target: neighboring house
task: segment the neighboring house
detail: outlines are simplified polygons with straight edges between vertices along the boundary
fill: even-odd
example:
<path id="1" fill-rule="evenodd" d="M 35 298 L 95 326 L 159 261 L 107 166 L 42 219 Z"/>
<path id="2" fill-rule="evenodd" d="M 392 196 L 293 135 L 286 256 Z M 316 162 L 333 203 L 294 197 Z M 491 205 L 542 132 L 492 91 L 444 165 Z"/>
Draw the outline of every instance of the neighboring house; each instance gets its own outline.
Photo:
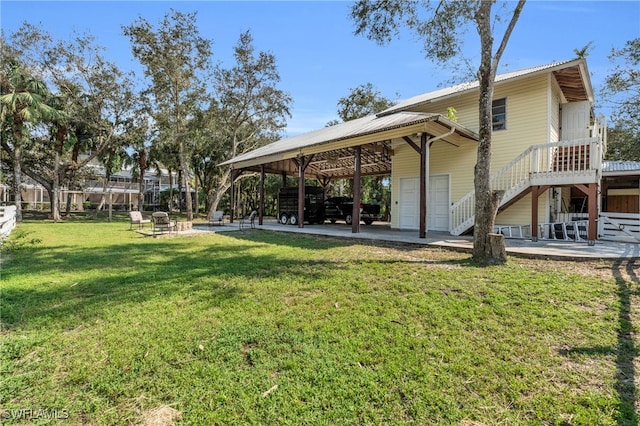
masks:
<path id="1" fill-rule="evenodd" d="M 106 195 L 106 201 L 108 205 L 110 196 L 113 207 L 122 210 L 134 210 L 138 208 L 139 188 L 139 183 L 134 179 L 130 168 L 125 168 L 111 175 L 106 185 L 106 193 L 104 183 L 105 175 L 104 168 L 98 164 L 92 164 L 87 167 L 93 168 L 92 177 L 88 178 L 81 182 L 78 189 L 70 189 L 64 186 L 60 190 L 60 200 L 63 210 L 68 196 L 71 196 L 72 210 L 80 212 L 88 201 L 93 208 L 100 203 L 102 195 Z M 145 209 L 152 210 L 160 206 L 160 193 L 169 188 L 172 180 L 174 188 L 177 188 L 175 172 L 171 181 L 168 171 L 163 169 L 159 177 L 155 168 L 146 172 L 144 180 L 144 201 Z M 49 195 L 45 188 L 26 177 L 21 187 L 23 206 L 28 209 L 46 210 L 50 208 L 50 202 Z M 0 203 L 7 205 L 11 203 L 13 199 L 9 185 L 0 185 Z"/>
<path id="2" fill-rule="evenodd" d="M 234 179 L 246 170 L 318 179 L 319 185 L 326 186 L 332 179 L 353 177 L 355 183 L 363 175 L 391 175 L 391 227 L 395 229 L 416 229 L 423 238 L 428 230 L 447 231 L 455 235 L 472 232 L 474 221 L 474 168 L 476 163 L 479 120 L 478 115 L 478 81 L 473 81 L 410 98 L 380 113 L 282 140 L 234 158 L 222 164 L 232 167 Z M 493 106 L 492 189 L 505 191 L 496 220 L 496 230 L 510 236 L 583 239 L 592 242 L 597 238 L 597 224 L 601 200 L 598 195 L 602 176 L 602 161 L 606 148 L 606 127 L 603 119 L 593 115 L 594 96 L 585 59 L 574 59 L 501 74 L 496 77 Z M 452 107 L 456 112 L 453 120 L 446 117 Z M 354 219 L 353 232 L 359 232 L 359 226 Z"/>

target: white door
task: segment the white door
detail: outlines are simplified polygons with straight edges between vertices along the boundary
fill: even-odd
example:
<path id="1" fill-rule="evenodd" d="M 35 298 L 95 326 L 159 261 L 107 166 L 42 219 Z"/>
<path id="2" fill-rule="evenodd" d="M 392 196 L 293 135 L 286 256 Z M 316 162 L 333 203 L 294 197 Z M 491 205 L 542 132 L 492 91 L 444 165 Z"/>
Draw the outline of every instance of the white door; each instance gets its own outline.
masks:
<path id="1" fill-rule="evenodd" d="M 401 178 L 400 181 L 399 206 L 398 213 L 398 227 L 401 229 L 419 229 L 419 178 Z"/>
<path id="2" fill-rule="evenodd" d="M 588 138 L 590 131 L 590 102 L 586 101 L 581 102 L 575 102 L 562 104 L 562 119 L 561 140 L 566 141 L 570 141 L 578 139 Z"/>
<path id="3" fill-rule="evenodd" d="M 428 229 L 439 231 L 449 231 L 450 204 L 449 179 L 449 175 L 429 176 L 429 195 L 427 205 Z"/>

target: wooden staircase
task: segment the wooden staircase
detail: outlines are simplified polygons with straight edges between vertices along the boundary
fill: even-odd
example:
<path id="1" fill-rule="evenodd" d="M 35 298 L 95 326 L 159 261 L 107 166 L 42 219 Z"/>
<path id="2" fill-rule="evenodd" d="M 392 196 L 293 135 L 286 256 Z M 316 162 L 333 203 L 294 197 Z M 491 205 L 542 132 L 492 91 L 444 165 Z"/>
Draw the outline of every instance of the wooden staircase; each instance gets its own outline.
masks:
<path id="1" fill-rule="evenodd" d="M 598 136 L 580 140 L 555 142 L 531 146 L 493 175 L 491 179 L 491 186 L 493 190 L 505 191 L 499 207 L 502 211 L 530 192 L 532 186 L 583 184 L 597 182 L 600 177 L 600 169 L 606 141 L 597 127 L 593 133 Z M 472 229 L 475 221 L 475 191 L 471 191 L 451 206 L 450 231 L 452 235 L 460 235 Z"/>

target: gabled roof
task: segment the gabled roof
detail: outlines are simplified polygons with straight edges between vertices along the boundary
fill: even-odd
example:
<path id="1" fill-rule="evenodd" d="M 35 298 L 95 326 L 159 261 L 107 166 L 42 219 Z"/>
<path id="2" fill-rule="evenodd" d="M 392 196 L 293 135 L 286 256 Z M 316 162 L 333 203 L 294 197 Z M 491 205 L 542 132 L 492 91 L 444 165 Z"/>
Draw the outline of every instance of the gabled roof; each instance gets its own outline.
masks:
<path id="1" fill-rule="evenodd" d="M 570 99 L 573 100 L 593 100 L 592 90 L 588 72 L 586 69 L 586 61 L 583 59 L 572 59 L 528 68 L 504 73 L 496 75 L 495 84 L 498 85 L 505 82 L 542 73 L 554 72 L 560 86 L 563 91 L 568 91 L 572 86 L 574 91 L 577 89 L 581 92 L 572 95 L 567 93 L 568 97 L 583 97 L 586 99 Z M 388 115 L 400 111 L 410 110 L 423 105 L 479 89 L 479 83 L 477 79 L 449 87 L 437 90 L 418 95 L 401 102 L 379 113 L 378 116 Z M 574 74 L 568 75 L 563 70 L 574 69 L 579 75 Z M 571 82 L 567 81 L 570 77 L 573 81 Z M 581 78 L 585 81 L 576 81 Z"/>
<path id="2" fill-rule="evenodd" d="M 315 176 L 344 177 L 352 167 L 345 158 L 350 147 L 361 146 L 367 151 L 368 158 L 373 166 L 368 170 L 363 171 L 364 174 L 382 174 L 390 172 L 391 139 L 404 137 L 424 132 L 432 136 L 442 135 L 444 141 L 456 145 L 466 141 L 478 141 L 478 134 L 448 119 L 440 114 L 416 112 L 417 107 L 478 89 L 480 83 L 476 80 L 451 87 L 430 92 L 410 98 L 376 115 L 372 115 L 281 140 L 223 162 L 220 166 L 230 165 L 235 169 L 245 169 L 258 170 L 259 165 L 268 165 L 269 172 L 289 173 L 294 174 L 296 169 L 291 166 L 292 160 L 300 156 L 314 155 L 314 160 L 309 173 Z M 542 73 L 553 73 L 567 101 L 592 100 L 593 96 L 585 59 L 573 59 L 501 74 L 496 76 L 496 85 Z M 341 164 L 336 167 L 337 159 Z"/>

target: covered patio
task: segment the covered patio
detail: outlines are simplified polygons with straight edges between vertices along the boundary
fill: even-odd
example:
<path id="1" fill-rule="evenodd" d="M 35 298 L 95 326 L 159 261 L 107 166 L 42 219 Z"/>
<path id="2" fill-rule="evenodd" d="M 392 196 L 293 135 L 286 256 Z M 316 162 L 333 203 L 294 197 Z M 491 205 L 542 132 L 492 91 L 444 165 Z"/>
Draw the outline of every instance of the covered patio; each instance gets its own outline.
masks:
<path id="1" fill-rule="evenodd" d="M 258 216 L 258 225 L 264 225 L 264 180 L 266 172 L 283 176 L 283 187 L 287 176 L 298 176 L 298 228 L 304 228 L 304 217 L 305 179 L 316 179 L 325 191 L 333 179 L 353 178 L 353 207 L 351 233 L 360 233 L 360 181 L 362 176 L 378 176 L 391 175 L 393 180 L 392 161 L 395 143 L 407 143 L 416 153 L 420 160 L 419 238 L 427 238 L 427 190 L 429 181 L 429 148 L 436 142 L 446 143 L 456 147 L 466 143 L 478 142 L 478 134 L 439 114 L 412 112 L 398 112 L 384 116 L 369 116 L 278 141 L 232 159 L 221 164 L 232 168 L 231 200 L 234 200 L 234 182 L 244 172 L 259 172 L 261 177 Z M 231 221 L 235 216 L 236 207 L 231 205 Z"/>

